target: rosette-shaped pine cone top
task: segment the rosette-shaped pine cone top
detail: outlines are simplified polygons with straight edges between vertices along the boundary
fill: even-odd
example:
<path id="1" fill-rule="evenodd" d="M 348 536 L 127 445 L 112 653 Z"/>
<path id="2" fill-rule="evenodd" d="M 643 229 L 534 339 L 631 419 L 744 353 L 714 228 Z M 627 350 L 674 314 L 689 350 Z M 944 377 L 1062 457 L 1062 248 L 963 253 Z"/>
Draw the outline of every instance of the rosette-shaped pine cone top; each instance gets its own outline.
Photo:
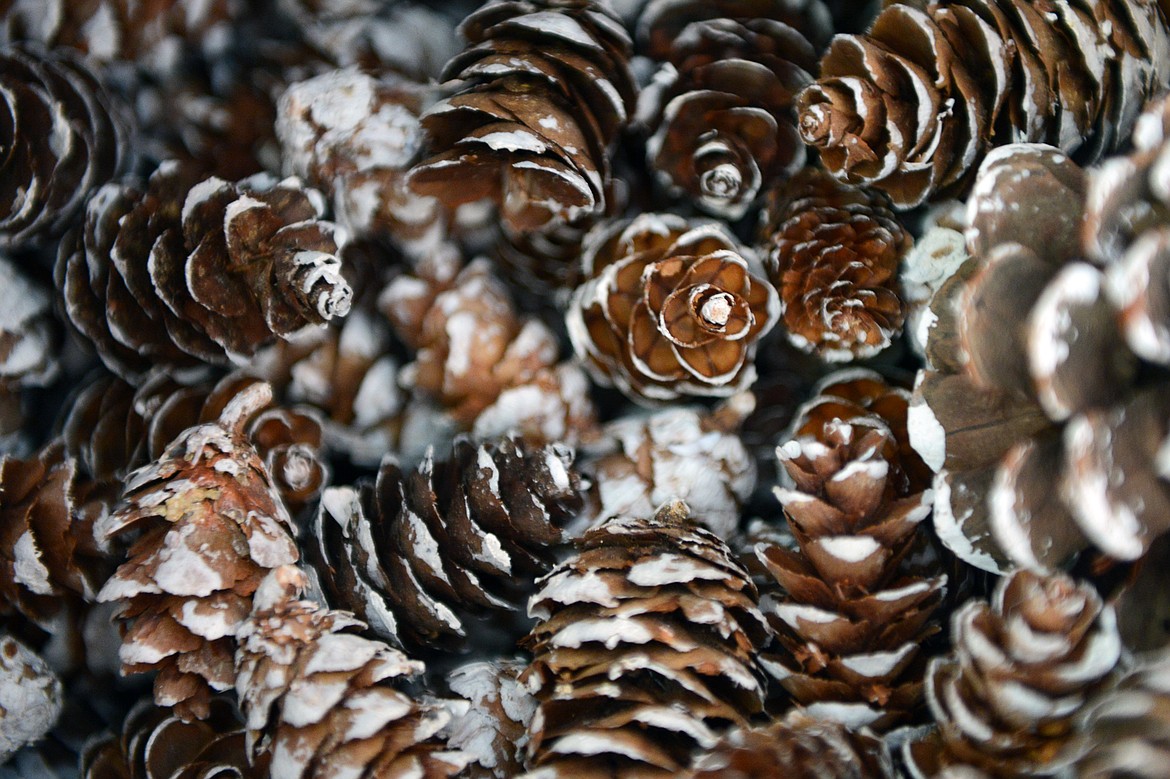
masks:
<path id="1" fill-rule="evenodd" d="M 270 776 L 294 779 L 328 779 L 339 776 L 452 778 L 468 763 L 463 753 L 448 749 L 438 734 L 467 703 L 455 701 L 417 702 L 392 685 L 423 673 L 424 666 L 385 644 L 344 631 L 363 626 L 347 612 L 330 611 L 311 601 L 297 600 L 305 585 L 304 575 L 293 566 L 282 566 L 269 573 L 256 590 L 253 612 L 241 628 L 237 664 L 236 689 L 245 718 L 247 750 L 254 760 L 271 759 Z"/>
<path id="2" fill-rule="evenodd" d="M 124 113 L 94 74 L 78 58 L 63 50 L 49 53 L 30 48 L 12 47 L 0 51 L 0 247 L 20 246 L 41 237 L 52 237 L 64 232 L 81 212 L 87 198 L 93 191 L 119 174 L 129 164 L 130 134 Z"/>
<path id="3" fill-rule="evenodd" d="M 935 777 L 947 766 L 970 766 L 992 777 L 1020 777 L 1051 774 L 1059 767 L 1059 752 L 1070 736 L 1074 718 L 1087 696 L 1116 665 L 1122 647 L 1112 607 L 1104 604 L 1090 584 L 1077 582 L 1060 573 L 1047 577 L 1021 570 L 999 581 L 990 603 L 972 600 L 955 613 L 952 622 L 953 655 L 933 660 L 928 671 L 927 698 L 939 730 L 922 741 L 906 744 L 905 757 L 915 779 Z"/>
<path id="4" fill-rule="evenodd" d="M 905 444 L 904 423 L 907 403 L 906 394 L 890 388 L 873 375 L 830 377 L 820 396 L 801 411 L 795 424 L 796 437 L 779 446 L 776 454 L 792 485 L 776 488 L 797 548 L 766 540 L 756 545 L 756 555 L 778 587 L 761 604 L 777 635 L 777 647 L 761 661 L 784 690 L 811 714 L 855 727 L 887 728 L 914 717 L 921 704 L 924 664 L 922 641 L 939 631 L 932 618 L 943 597 L 947 576 L 913 559 L 925 541 L 919 527 L 930 511 L 930 495 L 916 455 Z"/>
<path id="5" fill-rule="evenodd" d="M 576 290 L 565 320 L 575 349 L 599 384 L 614 385 L 637 401 L 667 401 L 684 395 L 729 396 L 749 386 L 757 378 L 753 360 L 758 340 L 774 326 L 779 316 L 779 301 L 775 288 L 762 278 L 755 258 L 718 225 L 697 225 L 670 214 L 643 214 L 633 219 L 600 224 L 587 238 L 582 260 L 587 281 Z"/>
<path id="6" fill-rule="evenodd" d="M 462 439 L 455 442 L 451 458 L 437 461 L 430 452 L 416 469 L 404 472 L 393 460 L 384 460 L 375 483 L 326 489 L 306 553 L 330 604 L 354 611 L 377 635 L 401 645 L 429 645 L 450 651 L 460 649 L 477 617 L 517 610 L 531 591 L 533 581 L 551 568 L 563 526 L 582 507 L 581 480 L 572 467 L 573 453 L 563 445 L 530 446 L 521 439 L 504 438 L 496 442 L 477 445 Z"/>
<path id="7" fill-rule="evenodd" d="M 191 427 L 175 440 L 158 460 L 133 473 L 125 485 L 125 506 L 100 527 L 107 539 L 138 533 L 126 560 L 98 593 L 99 600 L 120 603 L 119 617 L 126 625 L 120 656 L 124 672 L 159 671 L 154 683 L 155 701 L 186 719 L 207 717 L 211 690 L 224 691 L 234 683 L 233 657 L 236 632 L 249 613 L 253 594 L 268 569 L 296 561 L 298 553 L 288 515 L 263 464 L 240 429 L 253 412 L 270 401 L 271 394 L 266 384 L 255 384 L 235 397 L 216 422 Z"/>
<path id="8" fill-rule="evenodd" d="M 628 63 L 633 47 L 628 35 L 608 4 L 594 0 L 492 0 L 468 16 L 459 27 L 470 46 L 448 63 L 442 77 L 460 80 L 455 94 L 431 107 L 421 119 L 429 140 L 430 155 L 415 166 L 408 181 L 416 193 L 433 196 L 450 206 L 487 199 L 499 206 L 505 228 L 520 233 L 591 219 L 606 213 L 610 170 L 609 149 L 634 107 L 635 87 Z"/>
<path id="9" fill-rule="evenodd" d="M 792 343 L 829 361 L 844 361 L 872 356 L 887 347 L 900 332 L 905 316 L 898 283 L 898 264 L 912 240 L 895 218 L 882 194 L 835 181 L 825 172 L 809 168 L 772 192 L 762 235 L 769 274 L 781 297 L 784 330 Z"/>
<path id="10" fill-rule="evenodd" d="M 929 198 L 963 195 L 984 155 L 994 146 L 1015 142 L 1048 143 L 1088 163 L 1126 142 L 1142 103 L 1170 83 L 1170 41 L 1164 5 L 1154 0 L 1092 0 L 1054 5 L 1033 0 L 945 0 L 920 9 L 899 2 L 884 9 L 865 35 L 838 35 L 821 61 L 819 80 L 799 95 L 799 128 L 804 141 L 818 150 L 828 170 L 854 184 L 871 184 L 886 191 L 897 207 L 911 207 Z"/>
<path id="11" fill-rule="evenodd" d="M 639 20 L 639 42 L 647 55 L 663 64 L 639 100 L 639 118 L 651 133 L 647 143 L 647 160 L 671 194 L 688 196 L 704 211 L 733 221 L 745 215 L 757 196 L 779 178 L 803 166 L 806 150 L 797 132 L 793 108 L 797 93 L 814 79 L 819 51 L 829 32 L 828 14 L 818 0 L 798 4 L 779 0 L 756 2 L 740 0 L 657 0 L 648 4 Z"/>
<path id="12" fill-rule="evenodd" d="M 322 219 L 323 197 L 291 178 L 280 182 L 261 174 L 234 184 L 214 177 L 201 182 L 175 163 L 163 163 L 142 191 L 130 184 L 109 184 L 98 191 L 88 204 L 84 227 L 62 241 L 56 275 L 72 323 L 93 343 L 105 365 L 132 383 L 139 383 L 152 365 L 182 368 L 246 358 L 265 343 L 348 313 L 353 292 L 340 274 L 336 226 Z"/>
<path id="13" fill-rule="evenodd" d="M 756 591 L 747 573 L 720 539 L 688 521 L 686 504 L 675 502 L 664 506 L 651 518 L 616 517 L 575 540 L 577 553 L 549 574 L 529 603 L 529 614 L 542 620 L 525 641 L 535 656 L 524 678 L 540 704 L 531 726 L 529 752 L 533 778 L 588 776 L 627 777 L 679 776 L 690 764 L 693 750 L 713 748 L 724 729 L 744 725 L 763 709 L 763 681 L 755 657 L 769 631 L 756 603 Z"/>
<path id="14" fill-rule="evenodd" d="M 1153 355 L 1152 319 L 1140 324 L 1142 302 L 1128 315 L 1126 301 L 1163 295 L 1155 265 L 1134 269 L 1111 249 L 1104 269 L 1084 261 L 1077 237 L 1083 217 L 1101 247 L 1133 225 L 1142 233 L 1133 250 L 1157 241 L 1158 230 L 1140 227 L 1140 214 L 1151 214 L 1139 196 L 1111 217 L 1101 208 L 1119 205 L 1118 167 L 1091 173 L 1087 191 L 1083 173 L 1057 149 L 1017 144 L 994 151 L 982 166 L 968 205 L 968 248 L 972 257 L 936 294 L 931 306 L 935 319 L 927 340 L 928 369 L 919 375 L 909 427 L 916 447 L 937 474 L 935 520 L 941 539 L 972 564 L 994 571 L 1012 567 L 1057 568 L 1091 544 L 1113 558 L 1132 560 L 1144 553 L 1153 539 L 1170 528 L 1170 489 L 1164 453 L 1170 430 L 1170 401 L 1164 367 L 1144 363 L 1136 355 Z M 1125 174 L 1125 188 L 1145 188 L 1144 176 Z M 1144 309 L 1165 322 L 1155 303 Z"/>
<path id="15" fill-rule="evenodd" d="M 262 779 L 268 776 L 266 760 L 250 765 L 242 724 L 233 704 L 221 697 L 211 700 L 209 717 L 205 721 L 186 722 L 168 709 L 156 707 L 150 700 L 140 701 L 126 717 L 120 734 L 87 745 L 81 759 L 81 779 Z"/>

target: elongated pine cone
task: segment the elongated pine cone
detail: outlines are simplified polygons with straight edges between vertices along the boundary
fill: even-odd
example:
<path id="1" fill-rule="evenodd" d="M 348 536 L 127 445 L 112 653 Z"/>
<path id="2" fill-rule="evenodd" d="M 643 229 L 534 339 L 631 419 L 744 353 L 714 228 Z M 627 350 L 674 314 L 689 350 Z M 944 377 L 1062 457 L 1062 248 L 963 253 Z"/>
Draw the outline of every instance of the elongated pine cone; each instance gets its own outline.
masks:
<path id="1" fill-rule="evenodd" d="M 918 9 L 899 2 L 884 9 L 865 35 L 838 35 L 821 61 L 819 80 L 799 95 L 799 128 L 804 141 L 818 150 L 825 167 L 845 181 L 883 188 L 899 208 L 915 206 L 925 199 L 964 195 L 983 157 L 992 147 L 1017 142 L 1053 144 L 1086 164 L 1126 142 L 1143 102 L 1170 83 L 1170 39 L 1164 6 L 1155 0 L 1095 0 L 1055 4 L 1033 0 L 946 0 Z"/>
<path id="2" fill-rule="evenodd" d="M 93 343 L 106 366 L 132 383 L 140 383 L 149 368 L 163 365 L 181 369 L 208 363 L 222 364 L 249 357 L 263 344 L 348 313 L 353 292 L 341 275 L 337 244 L 345 240 L 333 224 L 321 219 L 325 207 L 320 195 L 294 179 L 279 181 L 262 174 L 234 184 L 214 177 L 201 181 L 171 161 L 154 171 L 144 191 L 130 184 L 108 184 L 89 201 L 84 228 L 62 242 L 55 275 L 72 323 Z"/>
<path id="3" fill-rule="evenodd" d="M 947 766 L 970 766 L 996 778 L 1047 775 L 1061 767 L 1055 762 L 1071 731 L 1075 714 L 1081 709 L 1088 694 L 1111 672 L 1119 659 L 1121 643 L 1112 606 L 1104 605 L 1093 587 L 1060 574 L 1045 576 L 1020 570 L 1000 580 L 989 603 L 972 599 L 953 615 L 952 623 L 953 655 L 932 660 L 927 677 L 927 699 L 939 730 L 923 741 L 907 743 L 904 754 L 915 778 L 935 777 Z"/>
<path id="4" fill-rule="evenodd" d="M 898 263 L 912 242 L 880 194 L 837 182 L 818 169 L 806 169 L 772 193 L 762 237 L 770 277 L 780 294 L 785 333 L 793 344 L 833 362 L 869 357 L 887 347 L 900 332 L 905 314 L 898 283 Z"/>
<path id="5" fill-rule="evenodd" d="M 608 4 L 594 0 L 492 0 L 464 19 L 459 29 L 470 45 L 446 64 L 442 78 L 459 80 L 456 93 L 427 110 L 422 119 L 431 154 L 413 168 L 408 181 L 416 193 L 435 197 L 451 206 L 487 199 L 499 206 L 503 223 L 513 232 L 523 233 L 586 220 L 606 213 L 610 172 L 609 149 L 635 106 L 635 85 L 628 65 L 632 50 L 630 38 Z"/>
<path id="6" fill-rule="evenodd" d="M 842 375 L 828 378 L 820 397 L 801 410 L 795 425 L 796 437 L 777 447 L 777 457 L 792 485 L 775 488 L 797 546 L 794 550 L 767 540 L 756 545 L 756 555 L 778 587 L 761 601 L 779 641 L 775 651 L 761 661 L 788 694 L 812 715 L 839 721 L 851 727 L 869 726 L 884 729 L 914 717 L 921 705 L 924 667 L 923 641 L 939 630 L 932 620 L 945 592 L 947 576 L 913 560 L 924 539 L 919 526 L 930 514 L 930 495 L 916 455 L 903 444 L 906 432 L 894 432 L 905 420 L 907 398 L 874 377 Z"/>
<path id="7" fill-rule="evenodd" d="M 664 63 L 639 98 L 639 118 L 651 133 L 647 143 L 647 161 L 667 190 L 676 195 L 687 195 L 704 211 L 733 221 L 745 215 L 758 195 L 783 176 L 801 168 L 805 161 L 805 147 L 797 132 L 794 108 L 796 95 L 813 80 L 821 45 L 828 38 L 828 17 L 819 0 L 799 4 L 777 0 L 766 2 L 679 0 L 660 0 L 648 3 L 638 22 L 639 42 L 649 57 Z"/>
<path id="8" fill-rule="evenodd" d="M 250 611 L 253 593 L 268 570 L 295 561 L 298 556 L 291 521 L 262 462 L 243 434 L 243 422 L 272 399 L 267 384 L 255 384 L 235 397 L 224 409 L 218 421 L 192 427 L 175 440 L 158 460 L 135 472 L 125 484 L 125 506 L 100 527 L 101 536 L 107 539 L 138 533 L 125 561 L 97 595 L 100 601 L 121 603 L 118 618 L 126 625 L 119 656 L 125 673 L 159 670 L 153 685 L 157 704 L 172 707 L 184 719 L 207 717 L 211 690 L 224 691 L 234 684 L 235 635 Z"/>
<path id="9" fill-rule="evenodd" d="M 894 779 L 895 774 L 889 755 L 881 741 L 868 732 L 851 732 L 839 723 L 811 717 L 800 711 L 794 711 L 770 726 L 734 730 L 697 760 L 691 772 L 686 775 L 688 779 L 767 779 L 779 776 L 794 779 Z"/>
<path id="10" fill-rule="evenodd" d="M 653 777 L 677 776 L 690 765 L 693 750 L 713 748 L 724 729 L 744 725 L 763 708 L 763 679 L 755 657 L 768 634 L 767 624 L 756 603 L 756 591 L 748 575 L 719 538 L 689 522 L 685 503 L 666 504 L 651 518 L 616 517 L 576 539 L 577 554 L 552 570 L 529 603 L 529 614 L 541 620 L 525 642 L 535 657 L 523 678 L 541 704 L 532 722 L 529 752 L 533 779 L 576 776 Z"/>
<path id="11" fill-rule="evenodd" d="M 438 734 L 462 708 L 457 701 L 417 702 L 391 685 L 423 673 L 424 666 L 385 644 L 343 631 L 363 626 L 347 612 L 329 611 L 312 602 L 296 599 L 306 585 L 303 574 L 293 566 L 282 566 L 269 573 L 256 590 L 253 612 L 240 630 L 236 687 L 245 720 L 248 752 L 254 760 L 270 754 L 271 776 L 310 779 L 344 776 L 395 777 L 453 777 L 468 761 L 461 752 L 446 749 Z"/>
<path id="12" fill-rule="evenodd" d="M 54 726 L 62 707 L 62 683 L 41 657 L 8 635 L 0 633 L 0 761 L 5 761 L 22 746 L 39 740 Z"/>
<path id="13" fill-rule="evenodd" d="M 251 766 L 245 747 L 245 738 L 242 724 L 233 704 L 221 697 L 211 700 L 209 717 L 205 721 L 187 722 L 167 709 L 156 707 L 151 700 L 140 701 L 127 716 L 120 734 L 89 744 L 81 757 L 81 779 L 262 779 L 269 776 L 264 760 Z"/>
<path id="14" fill-rule="evenodd" d="M 523 757 L 528 741 L 528 728 L 538 703 L 518 680 L 526 665 L 513 659 L 491 662 L 474 662 L 458 667 L 446 677 L 452 692 L 470 702 L 469 709 L 450 726 L 449 745 L 466 753 L 471 761 L 462 776 L 472 779 L 510 779 L 522 773 Z"/>
<path id="15" fill-rule="evenodd" d="M 80 59 L 66 51 L 45 52 L 23 47 L 9 47 L 0 53 L 0 198 L 0 247 L 22 246 L 36 239 L 56 237 L 70 227 L 91 193 L 129 167 L 130 130 L 125 113 L 95 75 Z"/>
<path id="16" fill-rule="evenodd" d="M 565 320 L 575 349 L 598 383 L 616 386 L 635 400 L 666 401 L 685 395 L 729 396 L 753 383 L 756 377 L 753 361 L 757 341 L 774 326 L 779 316 L 779 301 L 774 287 L 759 276 L 756 259 L 716 224 L 695 225 L 671 214 L 643 214 L 630 221 L 619 220 L 599 225 L 587 238 L 582 260 L 587 281 L 576 290 Z"/>
<path id="17" fill-rule="evenodd" d="M 403 645 L 430 645 L 454 651 L 473 633 L 469 626 L 490 613 L 518 609 L 532 589 L 532 581 L 551 568 L 564 524 L 582 508 L 581 479 L 573 469 L 573 451 L 561 445 L 531 446 L 521 439 L 505 438 L 478 446 L 465 439 L 456 440 L 450 459 L 436 461 L 431 452 L 415 470 L 405 472 L 392 460 L 384 460 L 375 483 L 328 489 L 323 496 L 307 553 L 331 605 L 354 611 L 377 635 Z"/>

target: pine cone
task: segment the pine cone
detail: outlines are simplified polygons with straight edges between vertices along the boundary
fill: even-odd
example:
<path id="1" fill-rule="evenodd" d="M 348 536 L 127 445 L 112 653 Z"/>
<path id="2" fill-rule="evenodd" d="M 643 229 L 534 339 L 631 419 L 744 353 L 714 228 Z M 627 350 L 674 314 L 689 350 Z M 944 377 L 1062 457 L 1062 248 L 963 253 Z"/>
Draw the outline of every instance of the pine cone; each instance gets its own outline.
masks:
<path id="1" fill-rule="evenodd" d="M 216 779 L 220 777 L 233 777 L 237 779 L 261 779 L 268 776 L 267 767 L 263 762 L 250 766 L 245 748 L 243 730 L 234 706 L 224 698 L 212 699 L 208 719 L 201 722 L 186 722 L 167 709 L 157 707 L 149 700 L 140 701 L 125 719 L 121 733 L 88 745 L 81 758 L 81 779 Z"/>
<path id="2" fill-rule="evenodd" d="M 20 748 L 43 737 L 55 723 L 62 707 L 62 687 L 60 681 L 40 657 L 8 635 L 1 635 L 0 640 L 0 764 Z"/>
<path id="3" fill-rule="evenodd" d="M 442 77 L 460 80 L 455 94 L 431 107 L 422 118 L 432 154 L 413 168 L 408 181 L 417 194 L 435 196 L 450 207 L 489 198 L 501 209 L 501 219 L 512 232 L 523 233 L 600 216 L 608 210 L 606 192 L 610 171 L 608 151 L 635 105 L 635 86 L 628 65 L 633 45 L 609 4 L 588 0 L 494 0 L 469 15 L 459 27 L 470 46 L 447 63 Z"/>
<path id="4" fill-rule="evenodd" d="M 601 437 L 608 447 L 584 467 L 592 482 L 590 513 L 598 522 L 615 516 L 647 516 L 669 499 L 681 499 L 690 506 L 695 521 L 725 540 L 735 533 L 743 505 L 756 487 L 756 469 L 754 461 L 737 434 L 740 426 L 755 405 L 751 395 L 737 395 L 711 413 L 703 409 L 674 407 L 648 415 L 628 415 L 603 427 Z"/>
<path id="5" fill-rule="evenodd" d="M 127 624 L 120 653 L 124 673 L 160 670 L 154 684 L 156 702 L 186 719 L 207 717 L 211 690 L 224 691 L 234 684 L 232 660 L 236 635 L 251 606 L 252 595 L 267 570 L 298 559 L 291 521 L 261 460 L 241 430 L 246 420 L 272 399 L 267 384 L 255 384 L 233 398 L 215 422 L 192 427 L 175 440 L 158 460 L 131 475 L 123 493 L 127 505 L 101 525 L 101 536 L 107 539 L 139 533 L 126 561 L 99 592 L 98 600 L 123 604 L 118 618 Z"/>
<path id="6" fill-rule="evenodd" d="M 529 614 L 542 620 L 525 641 L 535 656 L 523 678 L 541 703 L 532 724 L 529 755 L 537 777 L 599 776 L 640 777 L 677 775 L 689 765 L 694 748 L 712 748 L 725 728 L 743 725 L 763 708 L 763 682 L 754 657 L 769 631 L 756 605 L 756 589 L 722 540 L 687 522 L 687 505 L 677 502 L 663 506 L 651 519 L 615 518 L 576 540 L 577 553 L 544 578 L 542 588 L 529 602 Z"/>
<path id="7" fill-rule="evenodd" d="M 787 692 L 813 716 L 840 721 L 850 727 L 870 726 L 883 729 L 914 717 L 921 703 L 923 666 L 922 642 L 939 630 L 931 619 L 941 602 L 948 578 L 914 560 L 914 551 L 924 542 L 918 526 L 930 514 L 929 495 L 916 471 L 913 452 L 905 453 L 893 428 L 905 421 L 906 400 L 879 381 L 865 377 L 847 381 L 831 377 L 822 398 L 803 410 L 796 425 L 796 437 L 777 447 L 777 456 L 793 486 L 775 488 L 797 546 L 796 550 L 766 540 L 756 545 L 756 556 L 779 587 L 762 605 L 778 638 L 777 652 L 761 661 Z"/>
<path id="8" fill-rule="evenodd" d="M 78 58 L 65 51 L 46 52 L 26 47 L 9 47 L 0 54 L 0 114 L 6 116 L 0 138 L 0 247 L 22 246 L 37 239 L 59 237 L 80 214 L 86 199 L 92 192 L 128 167 L 129 127 L 121 109 L 92 72 Z"/>
<path id="9" fill-rule="evenodd" d="M 1114 614 L 1088 583 L 1078 583 L 1062 574 L 1045 577 L 1021 570 L 999 581 L 990 603 L 971 600 L 953 616 L 952 627 L 953 655 L 933 660 L 928 671 L 927 699 L 939 727 L 936 737 L 908 744 L 904 754 L 915 778 L 935 777 L 945 766 L 968 765 L 993 777 L 1045 776 L 1061 766 L 1054 761 L 1072 729 L 1072 717 L 1084 704 L 1085 696 L 1116 666 L 1121 648 Z"/>
<path id="10" fill-rule="evenodd" d="M 721 228 L 713 224 L 697 226 L 670 214 L 642 214 L 631 221 L 621 220 L 601 224 L 587 238 L 582 262 L 588 279 L 575 293 L 565 320 L 575 349 L 598 383 L 616 386 L 635 400 L 665 401 L 685 395 L 728 396 L 751 385 L 756 375 L 753 360 L 757 340 L 771 329 L 780 314 L 775 288 L 755 274 L 757 262 Z"/>
<path id="11" fill-rule="evenodd" d="M 412 677 L 424 671 L 424 666 L 385 644 L 342 632 L 363 625 L 346 612 L 328 611 L 313 602 L 296 600 L 305 585 L 304 575 L 292 566 L 283 566 L 270 572 L 256 591 L 253 614 L 241 627 L 236 688 L 246 720 L 247 747 L 254 760 L 271 754 L 271 776 L 316 779 L 337 776 L 452 777 L 464 767 L 468 758 L 457 751 L 447 751 L 437 735 L 459 710 L 456 702 L 418 703 L 392 686 L 390 680 Z"/>
<path id="12" fill-rule="evenodd" d="M 687 779 L 764 779 L 779 776 L 801 779 L 892 779 L 896 776 L 889 755 L 881 741 L 865 731 L 855 733 L 834 722 L 812 718 L 800 711 L 793 711 L 783 719 L 765 727 L 733 731 L 697 760 Z"/>
<path id="13" fill-rule="evenodd" d="M 151 177 L 144 193 L 124 183 L 107 185 L 90 201 L 84 229 L 63 240 L 56 273 L 70 319 L 94 344 L 106 366 L 132 383 L 140 383 L 150 366 L 192 367 L 202 361 L 220 364 L 252 355 L 261 344 L 348 313 L 352 292 L 340 273 L 334 224 L 319 219 L 324 209 L 318 194 L 291 178 L 282 182 L 261 175 L 233 184 L 213 177 L 200 183 L 174 163 L 164 163 Z"/>
<path id="14" fill-rule="evenodd" d="M 801 171 L 794 179 L 772 192 L 763 233 L 770 277 L 779 292 L 788 339 L 795 345 L 833 362 L 869 357 L 886 348 L 901 331 L 904 315 L 897 276 L 899 261 L 912 242 L 880 194 L 837 182 L 816 168 Z"/>
<path id="15" fill-rule="evenodd" d="M 392 460 L 384 461 L 374 485 L 331 488 L 323 496 L 307 554 L 331 604 L 354 611 L 379 636 L 400 644 L 423 644 L 453 651 L 468 635 L 467 625 L 486 612 L 516 610 L 531 590 L 529 583 L 552 566 L 555 547 L 562 539 L 561 526 L 581 508 L 581 482 L 572 467 L 572 451 L 561 445 L 532 446 L 519 439 L 505 438 L 491 444 L 475 445 L 464 439 L 456 441 L 450 460 L 436 462 L 431 452 L 413 472 L 405 472 Z"/>
<path id="16" fill-rule="evenodd" d="M 806 151 L 797 132 L 793 107 L 797 93 L 814 80 L 820 46 L 828 36 L 828 18 L 819 1 L 799 4 L 777 0 L 766 2 L 671 0 L 649 4 L 638 21 L 639 40 L 651 58 L 664 62 L 639 100 L 639 118 L 651 133 L 647 143 L 647 162 L 672 196 L 688 195 L 701 210 L 733 221 L 743 217 L 760 192 L 804 165 Z"/>
<path id="17" fill-rule="evenodd" d="M 449 745 L 466 753 L 472 762 L 461 776 L 470 779 L 508 779 L 522 774 L 522 756 L 528 742 L 527 731 L 536 709 L 536 701 L 517 680 L 525 665 L 519 661 L 504 660 L 496 662 L 474 662 L 459 667 L 448 675 L 447 682 L 452 692 L 468 700 L 471 704 L 466 714 L 456 719 L 450 728 Z"/>
<path id="18" fill-rule="evenodd" d="M 1143 101 L 1170 84 L 1170 30 L 1156 0 L 1091 0 L 1073 5 L 1041 3 L 1030 0 L 955 0 L 930 4 L 923 11 L 900 3 L 884 9 L 865 35 L 838 35 L 821 62 L 819 80 L 799 95 L 799 128 L 804 141 L 817 149 L 827 168 L 845 181 L 881 187 L 899 208 L 915 206 L 928 198 L 962 197 L 985 154 L 993 147 L 1015 142 L 1051 143 L 1086 163 L 1126 142 Z"/>

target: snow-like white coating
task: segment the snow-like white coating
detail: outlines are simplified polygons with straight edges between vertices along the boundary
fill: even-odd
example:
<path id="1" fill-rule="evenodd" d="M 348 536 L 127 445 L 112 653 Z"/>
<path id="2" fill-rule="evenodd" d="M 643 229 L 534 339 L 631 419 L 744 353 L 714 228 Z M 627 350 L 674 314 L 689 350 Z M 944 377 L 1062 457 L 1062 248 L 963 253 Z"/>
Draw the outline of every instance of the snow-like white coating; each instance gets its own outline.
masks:
<path id="1" fill-rule="evenodd" d="M 57 721 L 62 705 L 62 685 L 43 660 L 30 650 L 9 636 L 5 636 L 0 639 L 0 762 L 5 760 L 24 745 L 41 739 Z"/>
<path id="2" fill-rule="evenodd" d="M 882 549 L 881 544 L 871 536 L 836 536 L 817 539 L 815 543 L 833 557 L 848 563 L 856 564 L 865 560 Z"/>
<path id="3" fill-rule="evenodd" d="M 851 671 L 865 677 L 879 679 L 893 672 L 900 662 L 918 648 L 913 642 L 909 642 L 893 650 L 880 652 L 856 654 L 840 658 L 842 665 Z"/>
<path id="4" fill-rule="evenodd" d="M 20 536 L 12 547 L 13 561 L 13 580 L 39 595 L 53 595 L 55 589 L 50 578 L 50 570 L 42 561 L 37 542 L 31 530 L 26 530 Z"/>
<path id="5" fill-rule="evenodd" d="M 942 472 L 935 475 L 932 487 L 934 492 L 933 513 L 933 520 L 935 531 L 940 541 L 958 557 L 969 564 L 986 571 L 1000 575 L 1004 574 L 1004 568 L 990 553 L 976 547 L 975 542 L 982 539 L 968 537 L 963 528 L 972 515 L 971 510 L 961 516 L 954 514 L 949 474 Z"/>
<path id="6" fill-rule="evenodd" d="M 1038 399 L 1045 410 L 1054 420 L 1063 421 L 1076 409 L 1066 405 L 1054 382 L 1047 379 L 1054 376 L 1069 357 L 1074 344 L 1080 336 L 1071 309 L 1092 305 L 1100 298 L 1104 278 L 1100 271 L 1087 263 L 1072 263 L 1065 266 L 1056 277 L 1049 282 L 1031 309 L 1028 320 L 1027 352 L 1032 375 L 1041 378 L 1034 383 Z"/>
<path id="7" fill-rule="evenodd" d="M 946 457 L 946 431 L 919 391 L 926 374 L 920 372 L 916 380 L 916 386 L 907 411 L 907 430 L 911 446 L 919 455 L 927 466 L 937 473 L 943 469 Z"/>
<path id="8" fill-rule="evenodd" d="M 672 553 L 664 553 L 652 557 L 644 558 L 630 567 L 627 573 L 628 581 L 637 586 L 652 587 L 698 580 L 722 580 L 728 578 L 728 572 L 695 558 Z"/>
<path id="9" fill-rule="evenodd" d="M 156 557 L 158 562 L 153 578 L 162 591 L 175 595 L 205 597 L 216 591 L 229 588 L 230 584 L 224 577 L 224 573 L 217 569 L 215 560 L 208 559 L 200 550 L 191 546 L 189 540 L 199 529 L 194 523 L 185 523 L 168 531 Z"/>

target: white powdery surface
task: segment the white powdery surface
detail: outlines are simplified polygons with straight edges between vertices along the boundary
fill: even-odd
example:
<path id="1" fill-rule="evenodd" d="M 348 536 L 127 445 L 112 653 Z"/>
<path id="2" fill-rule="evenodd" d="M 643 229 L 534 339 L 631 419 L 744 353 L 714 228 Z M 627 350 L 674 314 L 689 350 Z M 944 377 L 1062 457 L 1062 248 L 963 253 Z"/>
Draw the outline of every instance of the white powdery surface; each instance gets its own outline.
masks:
<path id="1" fill-rule="evenodd" d="M 517 662 L 505 661 L 500 663 L 478 662 L 459 667 L 449 675 L 448 680 L 452 692 L 468 700 L 471 704 L 467 711 L 450 725 L 448 739 L 449 746 L 469 754 L 473 763 L 494 771 L 496 777 L 528 742 L 527 730 L 537 709 L 537 700 L 516 680 L 523 666 Z M 520 730 L 525 733 L 513 742 L 505 729 Z M 511 754 L 501 754 L 502 749 L 511 750 Z"/>
<path id="2" fill-rule="evenodd" d="M 40 657 L 9 636 L 4 636 L 0 641 L 0 761 L 5 760 L 22 746 L 40 739 L 56 722 L 62 706 L 62 690 L 61 683 Z"/>

